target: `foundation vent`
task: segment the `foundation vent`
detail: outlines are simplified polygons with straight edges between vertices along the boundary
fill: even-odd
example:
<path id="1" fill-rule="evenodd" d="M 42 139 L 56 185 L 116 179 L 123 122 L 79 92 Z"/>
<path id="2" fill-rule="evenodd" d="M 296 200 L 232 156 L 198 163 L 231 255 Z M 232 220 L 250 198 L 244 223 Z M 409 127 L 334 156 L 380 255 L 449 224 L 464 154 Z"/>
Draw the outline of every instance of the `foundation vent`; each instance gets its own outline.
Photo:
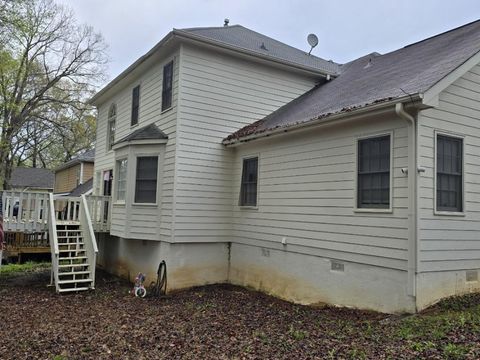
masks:
<path id="1" fill-rule="evenodd" d="M 466 271 L 466 282 L 477 282 L 478 280 L 478 271 L 476 270 L 469 270 L 471 271 Z"/>
<path id="2" fill-rule="evenodd" d="M 333 261 L 331 261 L 331 270 L 334 271 L 344 272 L 344 264 L 339 262 Z"/>

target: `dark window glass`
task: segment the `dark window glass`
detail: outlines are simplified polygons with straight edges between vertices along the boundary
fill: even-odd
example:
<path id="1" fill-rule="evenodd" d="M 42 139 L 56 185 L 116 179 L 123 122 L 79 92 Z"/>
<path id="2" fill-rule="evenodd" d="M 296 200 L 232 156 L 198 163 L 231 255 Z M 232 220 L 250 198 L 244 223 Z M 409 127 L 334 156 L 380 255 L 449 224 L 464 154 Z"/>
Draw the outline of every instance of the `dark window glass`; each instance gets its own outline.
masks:
<path id="1" fill-rule="evenodd" d="M 135 203 L 156 203 L 157 185 L 158 156 L 154 156 L 150 157 L 137 157 L 136 178 L 135 199 Z"/>
<path id="2" fill-rule="evenodd" d="M 162 111 L 167 109 L 171 107 L 172 105 L 172 98 L 173 76 L 173 61 L 171 61 L 171 62 L 165 65 L 163 71 L 163 76 L 162 99 Z"/>
<path id="3" fill-rule="evenodd" d="M 358 191 L 357 208 L 389 208 L 390 202 L 390 135 L 380 137 L 358 140 Z"/>
<path id="4" fill-rule="evenodd" d="M 111 150 L 115 140 L 116 122 L 116 105 L 112 104 L 109 111 L 108 120 L 108 127 L 107 146 L 107 150 Z"/>
<path id="5" fill-rule="evenodd" d="M 437 163 L 436 167 L 437 185 L 436 183 L 437 193 L 436 205 L 438 211 L 448 211 L 459 212 L 463 211 L 463 159 L 463 143 L 462 139 L 440 135 L 437 135 Z"/>
<path id="6" fill-rule="evenodd" d="M 140 89 L 140 85 L 139 85 L 134 88 L 133 87 L 132 96 L 132 107 L 131 122 L 131 126 L 138 124 L 139 112 L 139 107 Z"/>
<path id="7" fill-rule="evenodd" d="M 243 161 L 242 180 L 241 184 L 240 203 L 241 206 L 257 206 L 257 191 L 258 169 L 258 158 L 254 158 L 244 159 Z"/>

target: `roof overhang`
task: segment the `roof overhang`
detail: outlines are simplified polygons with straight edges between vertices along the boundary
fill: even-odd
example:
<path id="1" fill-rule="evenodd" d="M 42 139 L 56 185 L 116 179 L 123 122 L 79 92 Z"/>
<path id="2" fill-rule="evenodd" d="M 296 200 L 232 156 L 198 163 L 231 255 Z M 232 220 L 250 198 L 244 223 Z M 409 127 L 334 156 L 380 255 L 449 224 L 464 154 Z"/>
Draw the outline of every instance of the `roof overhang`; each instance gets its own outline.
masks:
<path id="1" fill-rule="evenodd" d="M 114 151 L 123 148 L 127 146 L 144 145 L 157 145 L 166 144 L 168 141 L 168 139 L 145 139 L 141 140 L 123 141 L 113 145 L 112 148 Z"/>
<path id="2" fill-rule="evenodd" d="M 424 104 L 428 104 L 432 106 L 438 106 L 439 100 L 439 94 L 449 86 L 452 84 L 467 72 L 480 63 L 480 51 L 472 56 L 436 83 L 423 93 L 420 95 Z"/>
<path id="3" fill-rule="evenodd" d="M 239 138 L 222 141 L 222 144 L 228 147 L 235 147 L 259 139 L 282 135 L 289 133 L 305 130 L 315 127 L 323 126 L 329 124 L 339 124 L 343 122 L 372 116 L 394 111 L 396 103 L 404 103 L 408 109 L 414 108 L 419 110 L 431 107 L 428 105 L 424 105 L 420 94 L 414 94 L 403 97 L 391 99 L 373 104 L 366 105 L 353 110 L 343 111 L 324 116 L 285 127 L 281 127 L 256 133 Z"/>
<path id="4" fill-rule="evenodd" d="M 78 159 L 74 159 L 70 161 L 59 166 L 53 170 L 54 173 L 77 165 L 83 163 L 94 163 L 94 160 L 89 160 L 81 159 L 83 160 Z"/>

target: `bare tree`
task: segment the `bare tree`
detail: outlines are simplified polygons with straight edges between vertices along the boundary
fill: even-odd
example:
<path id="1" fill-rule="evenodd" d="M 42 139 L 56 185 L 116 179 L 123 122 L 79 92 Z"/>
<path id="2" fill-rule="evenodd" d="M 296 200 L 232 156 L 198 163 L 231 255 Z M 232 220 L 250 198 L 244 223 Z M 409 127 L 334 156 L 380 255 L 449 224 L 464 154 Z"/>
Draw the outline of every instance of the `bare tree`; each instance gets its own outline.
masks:
<path id="1" fill-rule="evenodd" d="M 100 34 L 94 32 L 91 27 L 77 24 L 70 10 L 56 4 L 51 0 L 0 0 L 0 119 L 1 123 L 0 146 L 0 189 L 8 185 L 15 156 L 14 151 L 26 129 L 27 124 L 36 121 L 50 122 L 55 125 L 55 117 L 50 117 L 53 107 L 68 113 L 68 109 L 85 110 L 84 102 L 86 94 L 91 94 L 100 81 L 104 80 L 105 67 L 107 59 L 105 42 Z"/>

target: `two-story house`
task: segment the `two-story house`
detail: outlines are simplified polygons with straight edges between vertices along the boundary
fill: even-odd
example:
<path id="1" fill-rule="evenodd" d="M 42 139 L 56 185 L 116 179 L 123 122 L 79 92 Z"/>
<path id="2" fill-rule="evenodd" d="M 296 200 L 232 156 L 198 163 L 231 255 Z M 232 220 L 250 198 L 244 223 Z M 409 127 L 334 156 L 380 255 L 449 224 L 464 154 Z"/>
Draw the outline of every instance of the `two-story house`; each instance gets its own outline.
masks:
<path id="1" fill-rule="evenodd" d="M 419 310 L 445 296 L 479 289 L 480 249 L 479 201 L 480 170 L 480 22 L 475 22 L 386 54 L 373 53 L 343 65 L 325 60 L 238 25 L 174 30 L 91 99 L 98 111 L 94 193 L 112 195 L 110 234 L 99 236 L 99 263 L 110 271 L 131 278 L 141 271 L 153 279 L 160 261 L 167 261 L 169 289 L 224 282 L 254 287 L 286 299 L 304 303 L 324 302 L 391 312 Z"/>

